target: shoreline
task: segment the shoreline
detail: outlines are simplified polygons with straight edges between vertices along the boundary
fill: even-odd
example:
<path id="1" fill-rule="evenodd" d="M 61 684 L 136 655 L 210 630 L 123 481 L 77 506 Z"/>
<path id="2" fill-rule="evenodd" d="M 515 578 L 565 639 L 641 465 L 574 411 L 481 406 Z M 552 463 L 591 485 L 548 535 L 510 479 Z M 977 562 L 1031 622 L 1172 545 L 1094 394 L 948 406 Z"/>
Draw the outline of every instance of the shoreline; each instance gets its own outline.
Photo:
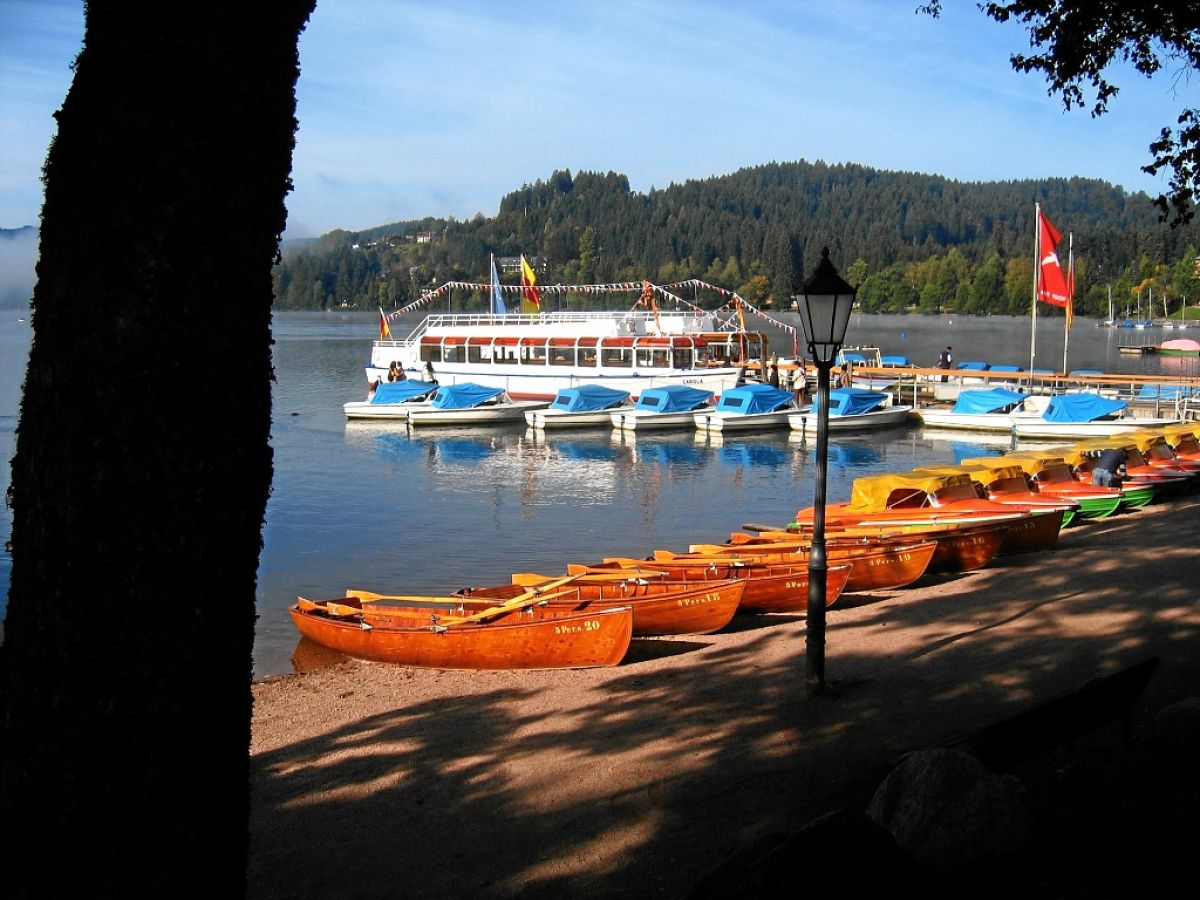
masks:
<path id="1" fill-rule="evenodd" d="M 682 896 L 723 861 L 844 805 L 866 800 L 903 753 L 937 744 L 1153 655 L 1162 662 L 1135 711 L 1136 734 L 1147 734 L 1154 711 L 1200 690 L 1200 614 L 1194 601 L 1198 565 L 1189 540 L 1200 498 L 1190 496 L 1066 529 L 1054 551 L 1001 558 L 982 570 L 870 595 L 846 595 L 828 611 L 827 695 L 804 696 L 804 615 L 739 617 L 721 634 L 636 640 L 623 664 L 614 668 L 537 672 L 419 670 L 355 661 L 253 683 L 251 846 L 248 897 L 382 896 L 437 897 Z"/>

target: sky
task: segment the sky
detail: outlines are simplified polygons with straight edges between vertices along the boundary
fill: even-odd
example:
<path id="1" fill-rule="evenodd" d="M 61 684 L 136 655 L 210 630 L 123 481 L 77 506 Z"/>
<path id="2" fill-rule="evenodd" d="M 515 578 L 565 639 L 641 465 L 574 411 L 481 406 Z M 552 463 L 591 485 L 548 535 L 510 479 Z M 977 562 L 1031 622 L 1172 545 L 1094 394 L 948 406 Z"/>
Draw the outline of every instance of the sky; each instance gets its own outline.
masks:
<path id="1" fill-rule="evenodd" d="M 1165 73 L 1152 81 L 1122 69 L 1112 75 L 1121 90 L 1106 116 L 1094 120 L 1086 109 L 1066 112 L 1040 75 L 1014 73 L 1008 56 L 1029 49 L 1027 33 L 1016 23 L 996 24 L 970 3 L 950 2 L 939 20 L 915 12 L 919 0 L 764 0 L 610 0 L 517 0 L 505 4 L 479 0 L 320 0 L 301 38 L 297 140 L 286 237 L 310 237 L 338 228 L 357 230 L 425 216 L 467 218 L 494 215 L 504 194 L 563 170 L 623 173 L 637 192 L 772 162 L 823 161 L 981 181 L 1083 176 L 1156 195 L 1166 189 L 1166 179 L 1140 173 L 1150 159 L 1147 147 L 1191 100 L 1184 81 Z M 42 200 L 40 172 L 83 34 L 83 4 L 74 0 L 0 0 L 0 229 L 37 224 Z"/>

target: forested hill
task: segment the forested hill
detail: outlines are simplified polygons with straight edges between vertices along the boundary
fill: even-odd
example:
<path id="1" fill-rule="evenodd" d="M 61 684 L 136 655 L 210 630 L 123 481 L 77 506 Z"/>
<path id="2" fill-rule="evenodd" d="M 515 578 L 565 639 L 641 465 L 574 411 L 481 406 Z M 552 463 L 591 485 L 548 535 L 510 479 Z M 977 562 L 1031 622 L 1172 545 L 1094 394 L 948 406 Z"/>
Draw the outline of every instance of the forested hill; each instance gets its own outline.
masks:
<path id="1" fill-rule="evenodd" d="M 1059 249 L 1065 269 L 1071 236 L 1078 272 L 1077 309 L 1082 313 L 1106 313 L 1109 288 L 1119 308 L 1139 290 L 1200 301 L 1195 272 L 1199 224 L 1174 230 L 1160 223 L 1150 197 L 1085 178 L 967 183 L 925 174 L 883 171 L 862 166 L 799 162 L 769 164 L 642 193 L 632 192 L 624 174 L 563 171 L 504 196 L 496 217 L 477 216 L 469 221 L 431 219 L 395 223 L 360 232 L 333 231 L 300 251 L 286 253 L 276 278 L 279 308 L 396 307 L 418 297 L 422 288 L 452 280 L 487 281 L 489 255 L 535 258 L 541 284 L 650 280 L 663 284 L 695 277 L 738 292 L 759 306 L 783 305 L 827 244 L 842 275 L 858 287 L 866 310 L 953 310 L 963 313 L 1020 313 L 1029 311 L 1035 202 L 1065 237 Z"/>

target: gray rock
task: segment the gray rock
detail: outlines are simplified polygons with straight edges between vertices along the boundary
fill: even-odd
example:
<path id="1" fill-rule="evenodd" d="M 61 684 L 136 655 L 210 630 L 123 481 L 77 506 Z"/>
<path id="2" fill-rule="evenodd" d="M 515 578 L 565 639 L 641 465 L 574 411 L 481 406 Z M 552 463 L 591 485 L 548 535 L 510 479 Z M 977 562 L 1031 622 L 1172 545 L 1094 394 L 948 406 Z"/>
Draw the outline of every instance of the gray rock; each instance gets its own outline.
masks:
<path id="1" fill-rule="evenodd" d="M 1028 844 L 1033 819 L 1022 788 L 1016 777 L 995 775 L 970 754 L 955 750 L 933 749 L 910 753 L 879 786 L 866 812 L 870 819 L 891 833 L 899 847 L 916 860 L 932 868 L 948 871 L 986 861 L 999 860 L 1020 853 Z"/>

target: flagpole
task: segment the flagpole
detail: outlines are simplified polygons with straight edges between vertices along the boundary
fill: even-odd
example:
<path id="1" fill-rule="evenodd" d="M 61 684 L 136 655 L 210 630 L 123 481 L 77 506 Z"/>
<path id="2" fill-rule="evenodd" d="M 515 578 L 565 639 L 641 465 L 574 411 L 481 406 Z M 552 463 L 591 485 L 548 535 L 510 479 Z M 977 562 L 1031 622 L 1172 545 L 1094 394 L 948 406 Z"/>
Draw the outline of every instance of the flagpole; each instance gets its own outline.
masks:
<path id="1" fill-rule="evenodd" d="M 1038 287 L 1040 275 L 1040 264 L 1041 260 L 1040 243 L 1041 220 L 1040 215 L 1040 203 L 1035 202 L 1034 253 L 1034 281 L 1032 293 L 1031 330 L 1031 341 L 1029 375 L 1029 393 L 1033 393 L 1034 366 L 1036 346 L 1036 330 Z"/>
<path id="2" fill-rule="evenodd" d="M 1068 275 L 1067 281 L 1068 291 L 1067 305 L 1065 309 L 1064 328 L 1063 374 L 1066 375 L 1068 371 L 1068 351 L 1070 327 L 1072 322 L 1073 310 L 1074 281 L 1073 244 L 1073 231 L 1069 236 Z"/>

